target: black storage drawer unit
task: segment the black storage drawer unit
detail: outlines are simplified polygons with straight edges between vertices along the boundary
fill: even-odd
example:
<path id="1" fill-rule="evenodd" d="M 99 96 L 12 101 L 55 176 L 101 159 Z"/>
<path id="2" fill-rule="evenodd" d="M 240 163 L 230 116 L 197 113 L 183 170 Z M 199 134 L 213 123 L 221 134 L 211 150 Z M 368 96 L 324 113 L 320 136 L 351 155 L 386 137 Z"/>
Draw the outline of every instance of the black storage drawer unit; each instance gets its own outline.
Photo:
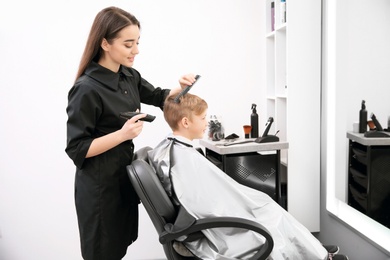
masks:
<path id="1" fill-rule="evenodd" d="M 280 153 L 276 152 L 272 154 L 267 154 L 263 155 L 255 152 L 222 155 L 206 148 L 206 157 L 232 178 L 238 182 L 244 185 L 266 193 L 276 201 L 280 203 L 281 196 L 280 192 L 279 181 Z"/>
<path id="2" fill-rule="evenodd" d="M 349 139 L 349 147 L 348 188 L 348 204 L 358 210 L 387 227 L 390 228 L 390 146 L 386 145 L 363 145 L 356 141 Z"/>

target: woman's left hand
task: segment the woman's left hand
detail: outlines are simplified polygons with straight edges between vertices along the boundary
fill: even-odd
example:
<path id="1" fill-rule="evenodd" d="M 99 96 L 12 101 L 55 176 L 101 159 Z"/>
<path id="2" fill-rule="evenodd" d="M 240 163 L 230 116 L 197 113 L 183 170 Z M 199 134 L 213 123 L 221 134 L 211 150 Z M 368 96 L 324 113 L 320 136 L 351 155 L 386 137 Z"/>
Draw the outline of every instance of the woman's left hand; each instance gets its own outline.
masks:
<path id="1" fill-rule="evenodd" d="M 182 89 L 183 89 L 187 86 L 189 86 L 193 84 L 196 80 L 195 78 L 195 74 L 189 74 L 182 76 L 179 80 L 179 81 L 181 88 Z"/>
<path id="2" fill-rule="evenodd" d="M 171 95 L 175 95 L 179 94 L 182 90 L 183 89 L 188 86 L 192 85 L 196 80 L 195 79 L 195 74 L 186 74 L 179 79 L 180 87 L 178 87 L 171 89 L 170 94 Z"/>

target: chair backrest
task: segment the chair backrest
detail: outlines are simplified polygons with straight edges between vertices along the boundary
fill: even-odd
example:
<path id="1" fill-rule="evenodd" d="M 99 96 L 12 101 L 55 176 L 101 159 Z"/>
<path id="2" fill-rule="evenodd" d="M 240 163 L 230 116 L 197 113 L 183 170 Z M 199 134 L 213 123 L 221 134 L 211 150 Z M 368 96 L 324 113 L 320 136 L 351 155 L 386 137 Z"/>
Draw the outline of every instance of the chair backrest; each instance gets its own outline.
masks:
<path id="1" fill-rule="evenodd" d="M 140 159 L 136 159 L 131 165 L 127 166 L 130 180 L 141 201 L 150 217 L 157 230 L 158 233 L 164 231 L 164 224 L 173 222 L 176 219 L 177 213 L 170 199 L 163 188 L 159 179 L 153 168 L 144 160 Z"/>
<path id="2" fill-rule="evenodd" d="M 147 163 L 147 151 L 152 148 L 143 148 L 137 152 L 131 165 L 127 165 L 127 171 L 131 182 L 150 218 L 159 236 L 165 231 L 164 226 L 168 223 L 174 223 L 178 213 L 163 187 L 159 179 L 152 166 Z M 185 257 L 178 254 L 173 248 L 173 242 L 169 242 L 162 245 L 166 256 L 168 260 L 185 260 L 196 259 L 198 258 Z"/>

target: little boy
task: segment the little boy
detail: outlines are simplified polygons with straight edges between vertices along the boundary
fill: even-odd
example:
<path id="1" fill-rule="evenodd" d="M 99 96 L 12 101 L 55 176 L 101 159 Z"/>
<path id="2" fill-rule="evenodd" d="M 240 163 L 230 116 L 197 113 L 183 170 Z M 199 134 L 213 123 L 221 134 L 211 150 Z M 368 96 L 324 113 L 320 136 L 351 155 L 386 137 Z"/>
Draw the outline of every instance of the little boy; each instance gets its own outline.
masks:
<path id="1" fill-rule="evenodd" d="M 269 259 L 278 259 L 323 260 L 328 259 L 328 253 L 318 240 L 302 225 L 265 193 L 245 186 L 238 183 L 209 161 L 193 147 L 192 140 L 203 138 L 208 126 L 207 117 L 207 103 L 197 95 L 187 94 L 177 100 L 170 95 L 164 103 L 164 116 L 172 131 L 159 145 L 148 154 L 149 161 L 155 169 L 166 191 L 175 203 L 181 205 L 196 219 L 208 217 L 222 216 L 239 217 L 257 221 L 266 227 L 272 235 L 274 242 L 274 247 Z M 234 228 L 219 228 L 202 231 L 206 237 L 192 242 L 184 242 L 185 247 L 193 254 L 202 259 L 249 259 L 264 242 L 264 238 L 260 235 L 251 231 Z"/>

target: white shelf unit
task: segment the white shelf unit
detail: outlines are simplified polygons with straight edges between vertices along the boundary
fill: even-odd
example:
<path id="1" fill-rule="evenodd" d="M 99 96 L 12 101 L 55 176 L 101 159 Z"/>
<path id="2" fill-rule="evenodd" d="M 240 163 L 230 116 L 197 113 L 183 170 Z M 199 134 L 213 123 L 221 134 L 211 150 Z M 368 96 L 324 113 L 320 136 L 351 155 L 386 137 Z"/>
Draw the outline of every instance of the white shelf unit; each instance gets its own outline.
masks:
<path id="1" fill-rule="evenodd" d="M 274 123 L 269 133 L 274 133 L 279 130 L 278 135 L 281 141 L 288 141 L 289 149 L 281 152 L 281 162 L 287 174 L 287 206 L 289 212 L 312 232 L 320 232 L 320 120 L 321 112 L 320 108 L 321 78 L 321 0 L 306 0 L 294 1 L 286 0 L 287 22 L 282 23 L 281 19 L 280 0 L 264 0 L 266 6 L 265 21 L 266 31 L 265 35 L 266 49 L 266 101 L 267 115 L 274 118 Z M 271 24 L 271 2 L 274 2 L 275 23 L 273 31 Z"/>
<path id="2" fill-rule="evenodd" d="M 287 82 L 286 59 L 286 35 L 287 23 L 280 23 L 280 9 L 277 0 L 275 3 L 275 30 L 272 32 L 271 21 L 271 15 L 270 6 L 273 1 L 267 0 L 267 13 L 266 17 L 268 17 L 266 25 L 267 26 L 266 33 L 267 31 L 266 40 L 266 51 L 267 69 L 266 73 L 267 95 L 267 115 L 274 118 L 274 123 L 270 129 L 270 133 L 276 133 L 278 130 L 278 135 L 281 141 L 287 141 Z M 284 166 L 287 166 L 287 158 L 288 150 L 282 150 L 281 155 L 281 161 Z"/>

